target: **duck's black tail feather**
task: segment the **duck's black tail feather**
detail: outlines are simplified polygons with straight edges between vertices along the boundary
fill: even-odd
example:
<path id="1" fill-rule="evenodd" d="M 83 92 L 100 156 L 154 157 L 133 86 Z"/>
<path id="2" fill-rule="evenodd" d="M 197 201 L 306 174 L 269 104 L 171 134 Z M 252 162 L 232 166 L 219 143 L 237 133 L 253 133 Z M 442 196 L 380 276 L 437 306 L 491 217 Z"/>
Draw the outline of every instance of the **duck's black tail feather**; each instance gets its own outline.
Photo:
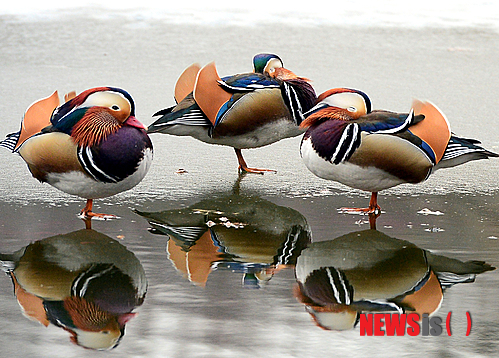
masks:
<path id="1" fill-rule="evenodd" d="M 8 134 L 4 140 L 0 142 L 0 147 L 4 147 L 12 151 L 13 152 L 15 152 L 15 148 L 19 140 L 20 136 L 20 130 L 19 132 Z"/>
<path id="2" fill-rule="evenodd" d="M 442 158 L 438 164 L 434 168 L 433 170 L 452 167 L 474 160 L 487 159 L 493 157 L 499 157 L 499 154 L 490 151 L 478 145 L 480 141 L 473 139 L 462 138 L 452 135 Z"/>

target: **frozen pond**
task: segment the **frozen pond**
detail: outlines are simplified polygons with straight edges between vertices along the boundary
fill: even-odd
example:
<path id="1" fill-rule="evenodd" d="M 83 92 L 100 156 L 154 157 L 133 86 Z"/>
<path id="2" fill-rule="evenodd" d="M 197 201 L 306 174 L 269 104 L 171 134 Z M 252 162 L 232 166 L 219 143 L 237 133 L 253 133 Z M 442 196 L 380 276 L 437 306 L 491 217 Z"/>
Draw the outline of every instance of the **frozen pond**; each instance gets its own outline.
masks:
<path id="1" fill-rule="evenodd" d="M 1 254 L 26 249 L 11 258 L 21 262 L 15 297 L 12 279 L 6 275 L 0 279 L 1 355 L 12 357 L 94 357 L 96 353 L 71 343 L 76 319 L 61 315 L 62 300 L 78 276 L 103 270 L 102 279 L 87 290 L 102 309 L 106 304 L 108 315 L 78 316 L 97 333 L 97 320 L 108 334 L 101 341 L 113 341 L 125 323 L 127 327 L 116 348 L 102 354 L 113 357 L 199 357 L 458 356 L 497 356 L 499 273 L 486 268 L 499 266 L 499 160 L 472 162 L 456 169 L 442 170 L 420 185 L 403 185 L 380 194 L 379 203 L 383 210 L 373 233 L 365 216 L 338 214 L 340 206 L 366 206 L 370 195 L 313 177 L 302 163 L 298 150 L 300 138 L 288 139 L 264 148 L 244 152 L 249 165 L 277 169 L 277 174 L 239 176 L 233 149 L 203 144 L 192 139 L 153 134 L 155 161 L 146 179 L 133 190 L 95 203 L 98 210 L 119 215 L 117 220 L 93 222 L 92 231 L 84 230 L 84 223 L 76 217 L 84 202 L 33 180 L 21 159 L 0 147 Z M 497 81 L 499 50 L 499 34 L 490 28 L 382 28 L 271 24 L 247 25 L 177 24 L 155 18 L 108 16 L 70 15 L 33 21 L 9 16 L 0 16 L 1 136 L 17 130 L 22 113 L 30 103 L 58 89 L 62 93 L 103 85 L 123 87 L 131 93 L 137 103 L 137 118 L 147 125 L 156 111 L 173 104 L 172 87 L 181 71 L 193 62 L 207 63 L 215 59 L 221 75 L 250 71 L 252 55 L 261 52 L 276 52 L 293 72 L 312 79 L 317 92 L 340 86 L 359 88 L 370 94 L 376 108 L 406 111 L 413 97 L 433 100 L 447 115 L 456 134 L 481 140 L 485 148 L 499 152 L 499 131 L 495 111 L 499 86 Z M 378 290 L 395 299 L 402 306 L 416 305 L 404 287 L 440 280 L 444 287 L 425 291 L 443 323 L 441 336 L 363 337 L 348 315 L 341 320 L 342 331 L 320 329 L 314 322 L 296 281 L 320 266 L 335 267 L 348 281 L 354 296 Z M 35 274 L 47 286 L 58 286 L 58 297 L 44 297 L 46 290 L 29 291 L 26 287 Z M 447 270 L 459 271 L 463 282 L 447 288 L 449 277 L 438 274 Z M 21 311 L 27 296 L 41 311 Z M 340 320 L 318 315 L 324 327 Z M 444 322 L 451 312 L 452 337 L 448 335 Z M 355 267 L 376 267 L 360 276 Z M 44 261 L 46 256 L 60 263 L 65 270 Z M 381 307 L 379 302 L 361 307 L 365 310 Z M 39 317 L 45 308 L 51 319 Z M 467 314 L 471 316 L 472 324 L 469 336 Z M 88 337 L 82 331 L 80 343 Z"/>

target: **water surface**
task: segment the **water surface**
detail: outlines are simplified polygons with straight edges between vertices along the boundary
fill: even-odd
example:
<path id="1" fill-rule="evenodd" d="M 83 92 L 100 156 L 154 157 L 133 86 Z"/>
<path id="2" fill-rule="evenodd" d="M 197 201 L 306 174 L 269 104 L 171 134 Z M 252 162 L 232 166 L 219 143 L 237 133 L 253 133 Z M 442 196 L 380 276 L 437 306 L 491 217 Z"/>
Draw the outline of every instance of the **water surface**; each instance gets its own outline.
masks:
<path id="1" fill-rule="evenodd" d="M 92 229 L 124 246 L 141 263 L 149 286 L 144 302 L 133 310 L 139 314 L 129 320 L 119 346 L 105 355 L 148 357 L 244 357 L 265 356 L 298 357 L 352 356 L 494 356 L 498 351 L 497 339 L 499 312 L 496 300 L 499 277 L 496 270 L 477 275 L 475 282 L 458 284 L 445 291 L 440 309 L 434 314 L 444 318 L 452 311 L 452 336 L 431 337 L 360 337 L 359 327 L 343 331 L 326 331 L 316 326 L 304 306 L 294 296 L 296 261 L 307 243 L 329 241 L 370 228 L 366 217 L 337 213 L 339 207 L 367 205 L 369 194 L 318 179 L 306 170 L 298 154 L 299 138 L 288 139 L 267 147 L 245 152 L 249 165 L 278 169 L 277 174 L 238 176 L 233 149 L 203 144 L 192 139 L 153 135 L 155 160 L 148 176 L 134 190 L 96 202 L 96 210 L 118 214 L 119 220 L 93 222 Z M 487 28 L 406 28 L 310 26 L 300 28 L 287 24 L 263 24 L 248 27 L 202 24 L 175 24 L 157 19 L 114 16 L 95 17 L 65 14 L 56 20 L 28 21 L 9 16 L 0 17 L 1 65 L 0 131 L 2 135 L 18 130 L 21 115 L 29 104 L 57 89 L 62 93 L 102 85 L 125 87 L 137 101 L 137 118 L 150 125 L 154 111 L 173 104 L 172 91 L 177 75 L 192 62 L 206 63 L 215 59 L 221 75 L 249 71 L 253 54 L 265 51 L 279 53 L 288 69 L 312 79 L 318 92 L 337 86 L 358 87 L 370 94 L 375 107 L 401 111 L 407 110 L 413 97 L 430 99 L 446 113 L 456 134 L 482 140 L 484 147 L 499 152 L 495 105 L 499 90 L 497 82 L 489 80 L 497 74 L 498 34 Z M 461 261 L 478 260 L 499 266 L 499 238 L 498 161 L 490 159 L 439 172 L 420 185 L 403 185 L 379 194 L 383 214 L 377 221 L 377 229 L 392 238 L 409 242 L 420 250 Z M 76 217 L 84 202 L 33 180 L 21 159 L 3 150 L 0 162 L 1 253 L 11 253 L 40 240 L 73 233 L 84 228 L 84 223 Z M 2 356 L 94 356 L 96 354 L 70 343 L 70 333 L 52 324 L 47 327 L 24 317 L 16 300 L 10 278 L 6 275 L 0 282 L 2 329 Z M 190 243 L 163 234 L 136 211 L 175 221 L 176 227 L 196 227 Z M 472 333 L 466 338 L 466 311 L 471 313 L 473 321 Z M 216 225 L 203 225 L 191 216 L 202 214 Z M 224 227 L 222 217 L 242 227 Z"/>

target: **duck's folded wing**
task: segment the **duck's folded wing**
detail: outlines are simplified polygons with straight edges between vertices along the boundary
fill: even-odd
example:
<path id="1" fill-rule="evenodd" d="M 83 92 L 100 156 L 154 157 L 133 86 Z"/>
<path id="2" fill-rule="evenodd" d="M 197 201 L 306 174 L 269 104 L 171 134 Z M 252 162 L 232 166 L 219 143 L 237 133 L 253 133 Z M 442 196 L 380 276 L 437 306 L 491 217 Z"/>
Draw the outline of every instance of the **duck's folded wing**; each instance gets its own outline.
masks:
<path id="1" fill-rule="evenodd" d="M 281 87 L 278 81 L 262 74 L 256 73 L 247 73 L 233 76 L 224 77 L 218 81 L 219 85 L 229 92 L 250 92 L 258 89 L 275 88 Z"/>
<path id="2" fill-rule="evenodd" d="M 376 110 L 359 118 L 355 122 L 359 124 L 361 130 L 369 133 L 390 134 L 398 133 L 406 130 L 411 126 L 422 121 L 425 117 L 421 115 L 415 116 L 413 109 L 408 113 L 397 113 L 393 112 Z"/>

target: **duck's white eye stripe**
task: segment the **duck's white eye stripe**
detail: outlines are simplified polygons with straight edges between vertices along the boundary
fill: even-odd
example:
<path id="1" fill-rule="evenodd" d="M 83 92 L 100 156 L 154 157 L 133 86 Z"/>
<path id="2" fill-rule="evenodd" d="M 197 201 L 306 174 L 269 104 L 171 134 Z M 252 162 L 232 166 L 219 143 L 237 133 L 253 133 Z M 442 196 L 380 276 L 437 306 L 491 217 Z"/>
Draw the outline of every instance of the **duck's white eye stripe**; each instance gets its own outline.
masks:
<path id="1" fill-rule="evenodd" d="M 335 93 L 324 99 L 323 102 L 330 106 L 342 108 L 352 113 L 359 113 L 363 114 L 368 113 L 367 105 L 365 99 L 360 95 L 356 93 L 348 92 L 341 92 L 339 93 Z"/>

